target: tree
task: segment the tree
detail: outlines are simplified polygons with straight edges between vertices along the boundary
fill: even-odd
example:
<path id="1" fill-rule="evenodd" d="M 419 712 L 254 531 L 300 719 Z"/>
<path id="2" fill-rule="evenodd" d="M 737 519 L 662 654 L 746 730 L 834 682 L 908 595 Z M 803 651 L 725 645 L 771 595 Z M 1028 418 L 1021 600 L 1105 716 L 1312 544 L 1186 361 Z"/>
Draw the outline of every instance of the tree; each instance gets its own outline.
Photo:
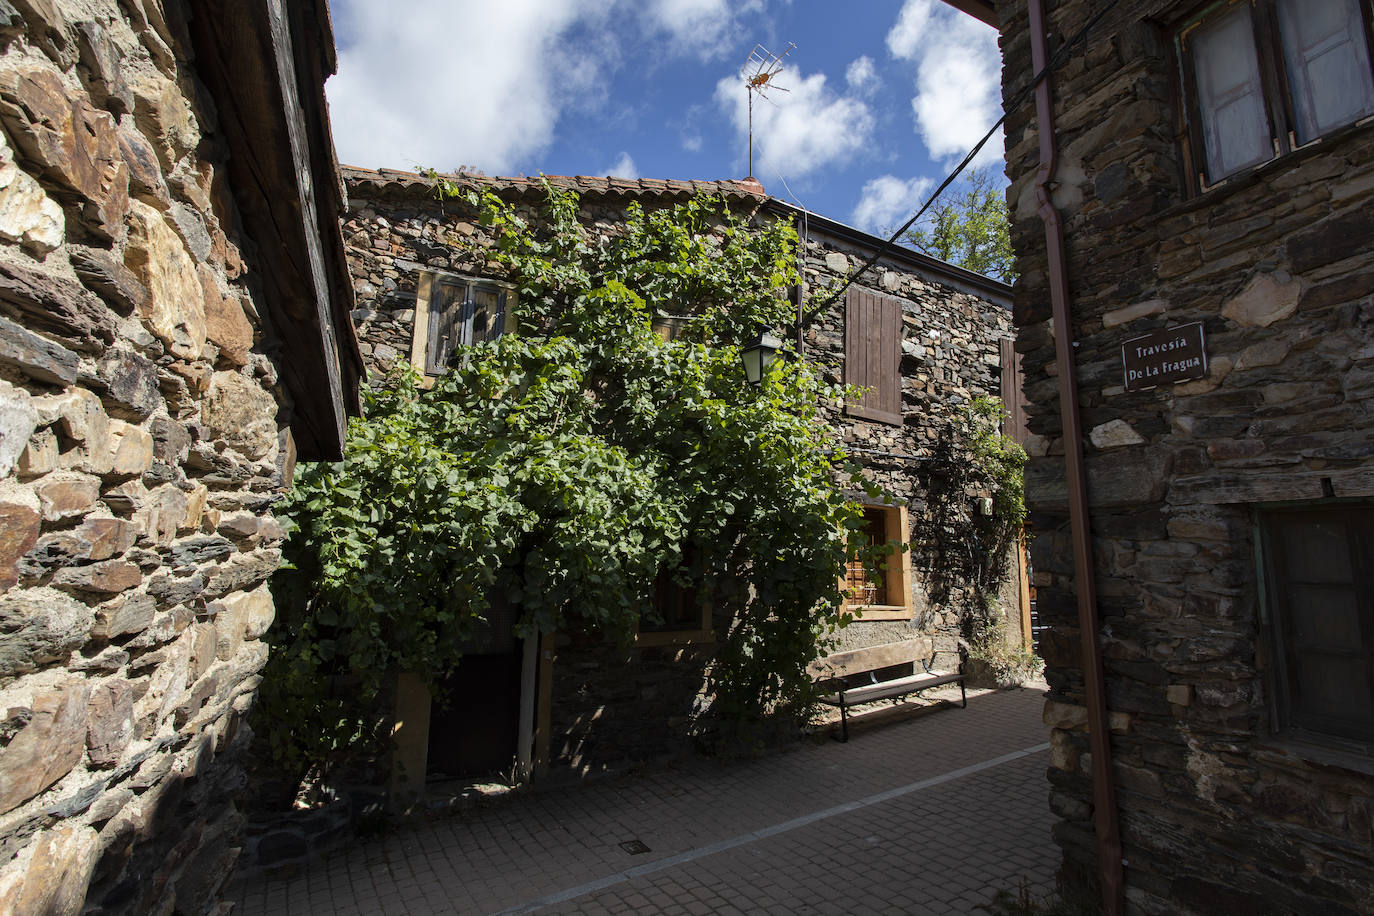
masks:
<path id="1" fill-rule="evenodd" d="M 292 528 L 285 549 L 289 565 L 274 581 L 280 624 L 269 633 L 274 649 L 263 684 L 263 704 L 278 760 L 301 767 L 326 767 L 342 749 L 375 747 L 382 738 L 378 706 L 391 677 L 406 670 L 435 683 L 459 661 L 461 647 L 498 600 L 515 606 L 518 637 L 578 627 L 628 642 L 661 573 L 686 581 L 728 621 L 710 674 L 715 720 L 754 720 L 774 710 L 806 706 L 814 688 L 806 670 L 828 633 L 843 623 L 838 582 L 860 512 L 840 493 L 839 450 L 819 405 L 842 394 L 797 362 L 777 362 L 759 389 L 744 380 L 736 345 L 760 324 L 782 324 L 791 308 L 778 291 L 796 281 L 796 233 L 783 222 L 752 228 L 720 199 L 698 198 L 652 214 L 632 203 L 620 233 L 596 238 L 578 220 L 578 196 L 549 188 L 545 218 L 532 224 L 494 195 L 458 191 L 441 182 L 438 187 L 473 207 L 494 244 L 484 251 L 516 286 L 518 332 L 457 351 L 452 368 L 427 392 L 403 365 L 390 385 L 367 393 L 365 417 L 349 421 L 343 462 L 302 469 L 282 513 Z M 689 332 L 669 343 L 650 328 L 655 314 L 680 312 L 687 303 L 698 315 Z"/>
<path id="2" fill-rule="evenodd" d="M 903 235 L 903 239 L 924 253 L 972 271 L 1007 282 L 1015 281 L 1014 256 L 1011 246 L 1009 219 L 1004 194 L 989 170 L 972 169 L 965 180 L 947 188 L 921 223 Z"/>

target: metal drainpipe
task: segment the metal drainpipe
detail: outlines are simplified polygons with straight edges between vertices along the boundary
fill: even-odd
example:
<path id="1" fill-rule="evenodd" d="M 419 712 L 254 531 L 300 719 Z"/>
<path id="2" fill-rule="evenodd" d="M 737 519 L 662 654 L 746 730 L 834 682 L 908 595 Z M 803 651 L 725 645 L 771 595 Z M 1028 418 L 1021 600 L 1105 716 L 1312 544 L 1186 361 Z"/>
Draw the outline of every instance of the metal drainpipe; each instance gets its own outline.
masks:
<path id="1" fill-rule="evenodd" d="M 1035 191 L 1039 214 L 1045 223 L 1050 289 L 1059 382 L 1060 409 L 1065 448 L 1070 517 L 1092 763 L 1095 824 L 1104 915 L 1117 916 L 1122 912 L 1124 896 L 1123 860 L 1111 759 L 1110 738 L 1102 660 L 1097 636 L 1099 630 L 1075 366 L 1072 349 L 1073 324 L 1070 315 L 1067 266 L 1061 218 L 1051 199 L 1050 184 L 1055 174 L 1057 153 L 1050 76 L 1047 72 L 1036 88 L 1035 99 L 1040 152 Z M 1048 58 L 1043 0 L 1029 0 L 1028 6 L 1033 72 L 1042 73 Z"/>

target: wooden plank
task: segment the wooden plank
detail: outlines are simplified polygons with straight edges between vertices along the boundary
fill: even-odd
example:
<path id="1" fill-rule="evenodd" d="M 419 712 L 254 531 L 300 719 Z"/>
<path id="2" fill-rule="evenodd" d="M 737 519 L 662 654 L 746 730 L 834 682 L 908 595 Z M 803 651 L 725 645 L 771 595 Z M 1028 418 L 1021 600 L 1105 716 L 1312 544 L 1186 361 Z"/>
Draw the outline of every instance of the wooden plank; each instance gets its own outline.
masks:
<path id="1" fill-rule="evenodd" d="M 930 657 L 932 648 L 929 636 L 840 652 L 812 663 L 810 669 L 813 676 L 844 676 L 914 662 Z"/>

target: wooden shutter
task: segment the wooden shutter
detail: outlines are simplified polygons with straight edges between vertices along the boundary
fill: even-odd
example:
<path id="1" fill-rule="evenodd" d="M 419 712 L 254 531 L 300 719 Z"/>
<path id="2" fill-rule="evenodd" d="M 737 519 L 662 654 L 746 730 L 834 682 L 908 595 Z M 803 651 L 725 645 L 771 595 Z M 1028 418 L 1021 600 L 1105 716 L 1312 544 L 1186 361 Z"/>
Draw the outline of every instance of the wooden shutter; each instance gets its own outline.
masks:
<path id="1" fill-rule="evenodd" d="M 1282 0 L 1277 4 L 1279 27 L 1295 118 L 1298 143 L 1305 143 L 1330 130 L 1356 120 L 1374 111 L 1374 79 L 1372 75 L 1364 20 L 1360 8 L 1360 0 Z"/>
<path id="2" fill-rule="evenodd" d="M 1019 444 L 1024 444 L 1028 435 L 1026 409 L 1026 405 L 1022 393 L 1024 381 L 1020 354 L 1015 353 L 1013 338 L 1004 338 L 999 340 L 999 347 L 1001 378 L 1000 394 L 1007 416 L 1003 426 L 1003 433 Z"/>
<path id="3" fill-rule="evenodd" d="M 429 375 L 438 375 L 447 370 L 454 347 L 459 343 L 462 330 L 459 313 L 466 298 L 466 284 L 437 280 L 432 283 L 428 306 L 428 334 L 426 344 L 425 373 Z"/>
<path id="4" fill-rule="evenodd" d="M 1248 4 L 1237 4 L 1223 15 L 1198 27 L 1190 38 L 1191 71 L 1195 79 L 1196 104 L 1201 120 L 1208 183 L 1213 183 L 1228 175 L 1273 157 L 1273 138 L 1256 48 L 1253 20 Z"/>
<path id="5" fill-rule="evenodd" d="M 847 292 L 845 335 L 845 383 L 869 389 L 862 398 L 847 404 L 846 413 L 852 416 L 893 424 L 901 424 L 901 381 L 899 369 L 902 328 L 901 301 L 852 286 Z"/>

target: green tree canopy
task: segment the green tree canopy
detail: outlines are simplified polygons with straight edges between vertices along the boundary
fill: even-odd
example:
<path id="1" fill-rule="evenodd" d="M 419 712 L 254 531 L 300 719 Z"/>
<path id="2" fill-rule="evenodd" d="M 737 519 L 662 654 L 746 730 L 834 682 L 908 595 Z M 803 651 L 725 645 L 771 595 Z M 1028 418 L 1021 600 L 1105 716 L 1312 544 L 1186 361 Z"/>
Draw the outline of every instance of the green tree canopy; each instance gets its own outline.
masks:
<path id="1" fill-rule="evenodd" d="M 948 187 L 920 223 L 904 234 L 903 240 L 925 253 L 968 270 L 1010 283 L 1015 280 L 1014 256 L 1011 246 L 1008 212 L 1004 194 L 991 172 L 985 169 L 972 169 L 964 180 Z"/>
<path id="2" fill-rule="evenodd" d="M 736 345 L 759 325 L 785 322 L 790 307 L 778 291 L 796 281 L 795 232 L 784 222 L 752 227 L 719 199 L 699 198 L 651 213 L 632 203 L 621 232 L 597 236 L 581 225 L 577 196 L 550 189 L 544 218 L 531 224 L 495 195 L 463 194 L 495 244 L 485 252 L 516 287 L 519 332 L 457 351 L 453 367 L 427 392 L 404 367 L 390 385 L 367 392 L 364 418 L 350 420 L 343 462 L 304 467 L 280 512 L 293 528 L 285 549 L 290 566 L 274 580 L 280 624 L 269 633 L 274 649 L 262 694 L 279 760 L 321 766 L 340 748 L 377 741 L 376 704 L 392 674 L 411 670 L 434 682 L 458 661 L 463 646 L 499 602 L 516 610 L 518 636 L 579 627 L 627 643 L 663 569 L 692 584 L 728 620 L 710 676 L 719 718 L 746 719 L 809 700 L 808 663 L 819 656 L 824 635 L 841 623 L 838 583 L 858 511 L 841 496 L 834 438 L 819 405 L 842 394 L 796 362 L 777 362 L 759 389 L 745 382 Z M 698 315 L 687 333 L 668 343 L 650 328 L 656 313 Z M 689 552 L 703 561 L 688 568 L 682 561 Z"/>

